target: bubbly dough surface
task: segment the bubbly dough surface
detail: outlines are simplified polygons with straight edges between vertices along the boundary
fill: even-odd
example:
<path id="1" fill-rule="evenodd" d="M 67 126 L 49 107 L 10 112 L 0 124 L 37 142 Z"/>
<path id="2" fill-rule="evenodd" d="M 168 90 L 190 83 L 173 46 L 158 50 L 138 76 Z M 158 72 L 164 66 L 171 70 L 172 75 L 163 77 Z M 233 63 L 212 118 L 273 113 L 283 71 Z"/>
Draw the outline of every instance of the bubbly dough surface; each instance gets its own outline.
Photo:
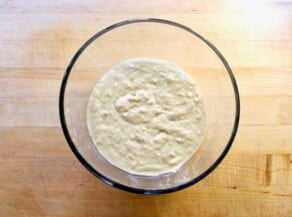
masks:
<path id="1" fill-rule="evenodd" d="M 99 152 L 112 164 L 121 169 L 133 174 L 142 175 L 158 175 L 176 170 L 190 158 L 198 148 L 203 138 L 205 119 L 205 112 L 201 93 L 193 79 L 185 72 L 174 64 L 162 60 L 146 58 L 135 58 L 123 62 L 109 70 L 97 83 L 90 96 L 87 111 L 87 122 L 90 135 Z"/>

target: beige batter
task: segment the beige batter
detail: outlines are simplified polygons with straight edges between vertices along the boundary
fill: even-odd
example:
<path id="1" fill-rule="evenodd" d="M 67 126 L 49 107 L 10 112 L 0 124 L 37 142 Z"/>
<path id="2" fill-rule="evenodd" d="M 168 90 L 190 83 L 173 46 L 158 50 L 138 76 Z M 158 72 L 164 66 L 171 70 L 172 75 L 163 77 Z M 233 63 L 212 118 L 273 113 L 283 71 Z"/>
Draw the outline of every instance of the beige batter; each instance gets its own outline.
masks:
<path id="1" fill-rule="evenodd" d="M 112 68 L 95 86 L 90 97 L 87 112 L 87 119 L 89 132 L 94 143 L 102 155 L 111 163 L 117 167 L 130 173 L 141 175 L 158 175 L 176 170 L 190 158 L 198 148 L 202 141 L 205 121 L 205 113 L 201 94 L 195 83 L 190 76 L 177 66 L 165 61 L 147 58 L 134 58 L 126 61 Z"/>

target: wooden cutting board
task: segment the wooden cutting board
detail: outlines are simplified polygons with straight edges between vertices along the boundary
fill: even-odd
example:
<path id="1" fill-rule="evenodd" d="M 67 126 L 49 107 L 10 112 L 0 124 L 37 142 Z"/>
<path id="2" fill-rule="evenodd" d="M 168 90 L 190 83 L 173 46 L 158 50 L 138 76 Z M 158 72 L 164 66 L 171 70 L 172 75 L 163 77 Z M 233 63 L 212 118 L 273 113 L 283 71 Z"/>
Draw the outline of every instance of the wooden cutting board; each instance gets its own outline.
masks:
<path id="1" fill-rule="evenodd" d="M 285 217 L 292 216 L 292 50 L 292 6 L 291 1 L 231 1 L 227 0 L 211 1 L 182 1 L 174 0 L 152 1 L 124 1 L 120 0 L 96 1 L 79 1 L 75 0 L 43 1 L 0 0 L 0 217 L 38 217 L 42 216 L 59 217 L 63 216 L 78 217 L 142 216 L 140 217 L 173 216 L 225 217 L 258 216 Z M 240 126 L 235 142 L 229 154 L 214 172 L 198 184 L 180 192 L 165 195 L 153 196 L 136 195 L 115 189 L 103 183 L 89 173 L 78 161 L 71 152 L 63 136 L 58 119 L 58 93 L 61 79 L 68 61 L 81 44 L 94 33 L 104 27 L 121 20 L 138 17 L 155 17 L 173 20 L 191 27 L 214 43 L 223 53 L 233 69 L 239 86 L 242 108 Z"/>

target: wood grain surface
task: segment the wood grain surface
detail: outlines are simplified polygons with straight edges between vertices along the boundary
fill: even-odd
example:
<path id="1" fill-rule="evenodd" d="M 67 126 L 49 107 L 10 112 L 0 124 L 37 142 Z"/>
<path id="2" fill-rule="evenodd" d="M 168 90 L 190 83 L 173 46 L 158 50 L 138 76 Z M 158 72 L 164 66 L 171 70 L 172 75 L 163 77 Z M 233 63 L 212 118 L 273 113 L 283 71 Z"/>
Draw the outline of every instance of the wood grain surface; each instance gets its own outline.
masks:
<path id="1" fill-rule="evenodd" d="M 162 0 L 153 1 L 107 0 L 88 1 L 69 0 L 48 1 L 26 0 L 0 0 L 0 217 L 38 217 L 42 216 L 59 217 L 94 217 L 127 216 L 156 217 L 161 216 L 176 217 L 180 216 L 219 217 L 257 217 L 261 216 L 274 217 L 292 217 L 292 4 L 291 0 L 260 1 L 218 0 L 214 1 Z M 203 181 L 187 189 L 171 194 L 152 196 L 135 195 L 111 187 L 103 183 L 89 173 L 78 161 L 68 147 L 61 130 L 58 115 L 58 91 L 65 67 L 72 56 L 82 43 L 98 30 L 118 21 L 139 17 L 152 17 L 168 19 L 187 25 L 203 35 L 216 45 L 226 57 L 234 71 L 240 89 L 242 109 L 239 131 L 231 151 L 218 168 Z"/>

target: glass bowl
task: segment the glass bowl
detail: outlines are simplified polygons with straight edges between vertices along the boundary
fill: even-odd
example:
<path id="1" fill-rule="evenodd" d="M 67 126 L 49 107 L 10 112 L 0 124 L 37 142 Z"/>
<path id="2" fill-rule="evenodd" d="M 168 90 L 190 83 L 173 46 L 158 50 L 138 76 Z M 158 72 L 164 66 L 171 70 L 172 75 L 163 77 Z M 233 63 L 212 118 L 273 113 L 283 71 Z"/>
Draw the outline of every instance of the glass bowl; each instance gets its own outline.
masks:
<path id="1" fill-rule="evenodd" d="M 158 194 L 172 192 L 185 188 L 203 179 L 219 165 L 229 150 L 235 137 L 238 127 L 240 112 L 240 104 L 237 84 L 231 69 L 224 57 L 215 46 L 202 36 L 188 27 L 172 21 L 151 18 L 143 19 L 126 20 L 112 25 L 98 32 L 85 42 L 72 58 L 66 70 L 60 89 L 59 108 L 61 124 L 66 139 L 73 152 L 82 164 L 94 175 L 109 185 L 131 192 L 145 194 Z M 188 161 L 175 172 L 154 176 L 147 176 L 135 175 L 124 171 L 110 164 L 100 153 L 92 141 L 87 128 L 86 115 L 87 106 L 90 94 L 97 81 L 111 68 L 124 60 L 131 59 L 138 57 L 155 58 L 168 61 L 177 65 L 193 77 L 202 92 L 206 116 L 206 122 L 203 142 L 198 149 Z"/>

